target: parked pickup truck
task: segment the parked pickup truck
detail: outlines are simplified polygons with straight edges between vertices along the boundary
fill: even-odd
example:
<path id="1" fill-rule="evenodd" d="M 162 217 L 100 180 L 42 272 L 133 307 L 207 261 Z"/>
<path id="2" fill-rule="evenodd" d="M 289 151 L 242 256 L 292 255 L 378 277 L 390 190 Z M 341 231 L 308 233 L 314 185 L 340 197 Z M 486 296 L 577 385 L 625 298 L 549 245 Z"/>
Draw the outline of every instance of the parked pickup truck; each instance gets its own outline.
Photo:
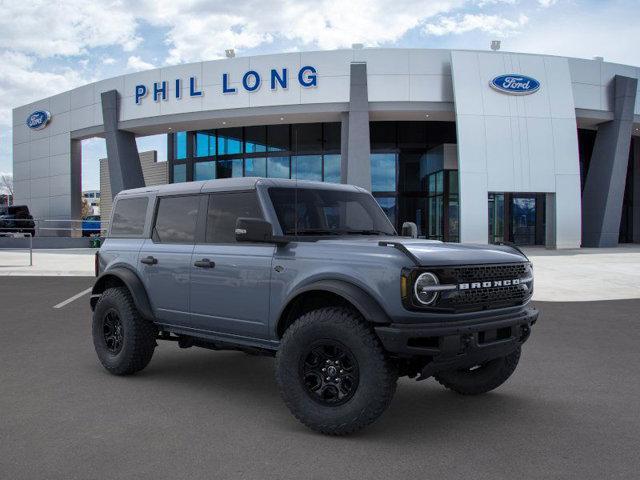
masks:
<path id="1" fill-rule="evenodd" d="M 399 375 L 422 380 L 432 377 L 445 387 L 464 395 L 482 394 L 500 386 L 513 374 L 539 312 L 529 304 L 533 290 L 532 264 L 520 250 L 509 246 L 463 245 L 400 237 L 370 193 L 356 186 L 274 179 L 242 178 L 175 184 L 124 191 L 116 196 L 108 236 L 96 256 L 97 277 L 90 300 L 93 311 L 93 340 L 99 360 L 110 373 L 127 376 L 143 369 L 150 362 L 158 341 L 176 341 L 181 348 L 202 347 L 214 350 L 238 350 L 275 356 L 275 377 L 285 404 L 302 423 L 324 434 L 341 435 L 356 431 L 376 420 L 390 404 Z"/>

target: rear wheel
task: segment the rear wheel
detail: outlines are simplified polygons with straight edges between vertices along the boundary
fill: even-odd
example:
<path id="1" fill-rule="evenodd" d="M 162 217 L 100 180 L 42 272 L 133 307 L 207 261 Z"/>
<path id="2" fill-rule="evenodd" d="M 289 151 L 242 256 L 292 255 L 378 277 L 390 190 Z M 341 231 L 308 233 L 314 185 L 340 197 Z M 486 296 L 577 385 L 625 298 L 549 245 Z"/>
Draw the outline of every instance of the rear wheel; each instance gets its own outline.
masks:
<path id="1" fill-rule="evenodd" d="M 156 345 L 157 329 L 153 324 L 141 317 L 128 290 L 122 287 L 108 289 L 102 294 L 95 307 L 92 327 L 93 341 L 96 352 L 101 363 L 109 372 L 118 375 L 125 375 L 132 374 L 145 368 L 151 359 Z"/>
<path id="2" fill-rule="evenodd" d="M 375 334 L 362 320 L 359 315 L 347 309 L 330 307 L 313 311 L 302 316 L 286 331 L 276 358 L 276 378 L 283 400 L 297 419 L 312 429 L 329 435 L 343 435 L 355 432 L 376 420 L 389 405 L 396 388 L 397 373 L 393 365 L 387 358 Z"/>
<path id="3" fill-rule="evenodd" d="M 433 376 L 437 381 L 445 387 L 463 395 L 476 395 L 488 392 L 497 388 L 505 382 L 514 372 L 518 364 L 521 352 L 520 347 L 510 354 L 473 367 L 441 372 Z"/>

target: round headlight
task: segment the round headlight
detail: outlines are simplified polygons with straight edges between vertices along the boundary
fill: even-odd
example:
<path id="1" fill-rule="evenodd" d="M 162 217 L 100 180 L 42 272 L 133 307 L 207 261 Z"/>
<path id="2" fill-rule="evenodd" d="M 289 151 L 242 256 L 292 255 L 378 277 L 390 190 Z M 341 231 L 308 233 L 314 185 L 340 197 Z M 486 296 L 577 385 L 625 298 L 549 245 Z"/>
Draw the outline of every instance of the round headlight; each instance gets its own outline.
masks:
<path id="1" fill-rule="evenodd" d="M 437 276 L 429 272 L 425 272 L 418 276 L 414 284 L 414 294 L 417 301 L 423 305 L 431 305 L 436 299 L 439 292 L 430 290 L 429 287 L 437 286 L 439 283 Z"/>

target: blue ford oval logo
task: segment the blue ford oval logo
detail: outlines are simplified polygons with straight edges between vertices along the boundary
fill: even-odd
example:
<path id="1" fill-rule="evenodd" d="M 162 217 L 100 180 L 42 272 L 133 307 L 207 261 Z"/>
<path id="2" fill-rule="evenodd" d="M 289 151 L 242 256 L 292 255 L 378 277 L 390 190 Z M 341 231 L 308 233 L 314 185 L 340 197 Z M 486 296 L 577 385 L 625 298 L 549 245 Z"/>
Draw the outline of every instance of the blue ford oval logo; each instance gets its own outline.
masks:
<path id="1" fill-rule="evenodd" d="M 518 74 L 507 74 L 505 75 L 501 75 L 494 78 L 490 81 L 490 86 L 494 89 L 503 93 L 515 95 L 526 95 L 534 93 L 540 89 L 540 82 L 534 78 Z"/>
<path id="2" fill-rule="evenodd" d="M 49 122 L 51 118 L 50 112 L 43 110 L 38 110 L 29 115 L 26 121 L 26 125 L 31 129 L 38 130 L 45 128 Z"/>

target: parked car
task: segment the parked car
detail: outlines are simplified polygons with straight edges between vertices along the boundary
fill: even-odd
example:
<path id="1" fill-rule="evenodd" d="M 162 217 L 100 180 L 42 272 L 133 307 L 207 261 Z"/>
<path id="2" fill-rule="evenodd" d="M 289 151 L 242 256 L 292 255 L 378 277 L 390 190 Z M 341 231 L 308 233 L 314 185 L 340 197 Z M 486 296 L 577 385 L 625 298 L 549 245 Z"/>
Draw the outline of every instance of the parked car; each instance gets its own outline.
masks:
<path id="1" fill-rule="evenodd" d="M 289 180 L 240 178 L 149 187 L 121 192 L 115 200 L 109 232 L 96 257 L 96 280 L 91 297 L 93 342 L 101 364 L 114 375 L 129 375 L 141 370 L 150 362 L 158 340 L 175 341 L 181 348 L 200 347 L 216 350 L 236 350 L 275 356 L 276 382 L 286 405 L 301 422 L 322 434 L 343 435 L 361 429 L 379 417 L 391 402 L 399 375 L 423 380 L 432 376 L 445 387 L 463 395 L 477 395 L 496 389 L 513 374 L 539 312 L 529 304 L 533 290 L 532 265 L 523 253 L 514 247 L 451 244 L 398 236 L 371 193 L 354 186 Z"/>
<path id="2" fill-rule="evenodd" d="M 82 219 L 82 236 L 86 237 L 94 235 L 101 235 L 101 219 L 100 215 L 90 215 Z"/>
<path id="3" fill-rule="evenodd" d="M 35 237 L 35 223 L 27 205 L 16 205 L 7 207 L 3 213 L 0 213 L 0 232 L 7 233 L 27 233 Z"/>

